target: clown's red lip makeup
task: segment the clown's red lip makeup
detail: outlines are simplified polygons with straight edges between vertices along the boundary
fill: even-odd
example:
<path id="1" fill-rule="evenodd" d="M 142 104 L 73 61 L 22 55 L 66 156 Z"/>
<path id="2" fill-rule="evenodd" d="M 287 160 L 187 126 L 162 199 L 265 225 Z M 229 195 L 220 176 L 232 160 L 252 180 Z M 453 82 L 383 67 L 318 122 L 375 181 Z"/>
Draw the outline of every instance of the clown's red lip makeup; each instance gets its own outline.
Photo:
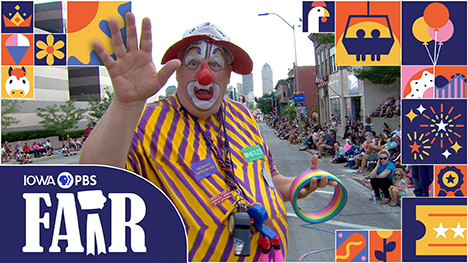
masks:
<path id="1" fill-rule="evenodd" d="M 200 100 L 210 100 L 213 96 L 213 89 L 211 86 L 208 90 L 206 89 L 200 89 L 196 87 L 194 88 L 195 96 Z"/>

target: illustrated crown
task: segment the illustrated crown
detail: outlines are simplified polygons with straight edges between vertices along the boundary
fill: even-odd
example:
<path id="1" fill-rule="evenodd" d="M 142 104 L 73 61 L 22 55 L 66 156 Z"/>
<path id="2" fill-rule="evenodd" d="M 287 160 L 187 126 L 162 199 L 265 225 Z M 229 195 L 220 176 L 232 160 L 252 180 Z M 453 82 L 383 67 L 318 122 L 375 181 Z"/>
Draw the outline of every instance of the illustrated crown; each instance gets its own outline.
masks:
<path id="1" fill-rule="evenodd" d="M 15 8 L 17 11 L 10 19 L 3 14 L 3 16 L 5 27 L 29 27 L 31 22 L 32 16 L 32 14 L 28 17 L 25 19 L 23 17 L 18 11 L 20 8 L 20 6 L 16 4 Z M 24 16 L 26 16 L 26 13 L 24 13 Z"/>

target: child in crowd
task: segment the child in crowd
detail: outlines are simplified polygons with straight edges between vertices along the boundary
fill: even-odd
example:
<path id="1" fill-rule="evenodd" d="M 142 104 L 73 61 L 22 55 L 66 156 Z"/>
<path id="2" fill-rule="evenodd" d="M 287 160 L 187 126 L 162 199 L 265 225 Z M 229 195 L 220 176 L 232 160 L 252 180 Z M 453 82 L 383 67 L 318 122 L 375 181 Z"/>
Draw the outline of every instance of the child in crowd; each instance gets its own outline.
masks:
<path id="1" fill-rule="evenodd" d="M 403 169 L 399 168 L 398 168 L 394 170 L 393 179 L 393 184 L 389 189 L 389 191 L 391 199 L 390 206 L 394 206 L 398 205 L 398 203 L 399 197 L 402 197 L 407 196 L 408 191 L 407 184 L 407 177 L 406 173 Z"/>

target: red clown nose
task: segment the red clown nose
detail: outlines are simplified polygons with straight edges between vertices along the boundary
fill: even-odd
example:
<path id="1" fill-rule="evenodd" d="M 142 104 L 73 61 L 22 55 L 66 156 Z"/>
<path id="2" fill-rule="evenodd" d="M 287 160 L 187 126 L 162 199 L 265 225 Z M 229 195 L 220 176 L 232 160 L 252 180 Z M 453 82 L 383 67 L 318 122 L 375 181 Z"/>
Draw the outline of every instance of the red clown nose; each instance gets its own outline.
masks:
<path id="1" fill-rule="evenodd" d="M 203 63 L 199 72 L 198 73 L 198 79 L 197 77 L 198 83 L 199 83 L 204 86 L 206 86 L 212 83 L 212 77 L 213 79 L 212 73 L 208 68 L 206 63 Z"/>

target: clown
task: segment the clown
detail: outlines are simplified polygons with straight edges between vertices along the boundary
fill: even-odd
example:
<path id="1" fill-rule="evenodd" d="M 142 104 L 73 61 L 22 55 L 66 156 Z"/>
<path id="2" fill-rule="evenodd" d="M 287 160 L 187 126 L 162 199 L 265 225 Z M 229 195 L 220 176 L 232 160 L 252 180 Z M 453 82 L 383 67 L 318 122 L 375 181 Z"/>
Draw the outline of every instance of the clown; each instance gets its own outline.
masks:
<path id="1" fill-rule="evenodd" d="M 139 48 L 136 36 L 134 16 L 130 12 L 126 15 L 127 27 L 127 48 L 123 42 L 116 19 L 109 20 L 116 60 L 110 57 L 98 42 L 92 44 L 108 70 L 113 82 L 115 93 L 114 99 L 103 117 L 88 138 L 81 155 L 80 163 L 106 164 L 128 169 L 150 180 L 170 198 L 179 211 L 186 226 L 189 249 L 189 261 L 257 261 L 271 257 L 278 262 L 287 251 L 288 229 L 284 202 L 289 200 L 289 190 L 294 178 L 281 175 L 276 168 L 272 155 L 262 136 L 255 120 L 243 104 L 223 98 L 232 73 L 249 74 L 253 67 L 252 60 L 244 50 L 232 43 L 225 32 L 211 23 L 205 23 L 187 30 L 182 38 L 167 50 L 162 60 L 164 67 L 157 72 L 152 61 L 150 20 L 144 18 Z M 160 89 L 175 70 L 178 86 L 176 94 L 160 101 L 147 104 L 146 100 Z M 320 180 L 314 179 L 301 192 L 300 197 L 305 197 L 319 187 L 336 184 L 323 176 Z M 238 218 L 247 220 L 247 232 L 243 234 L 244 241 L 251 244 L 242 246 L 232 228 Z M 263 236 L 276 244 L 270 255 L 262 253 L 260 243 L 270 246 Z M 257 221 L 264 211 L 268 214 L 267 223 Z M 314 157 L 310 168 L 318 168 L 318 159 Z M 257 218 L 250 235 L 250 218 Z M 119 138 L 120 143 L 116 144 L 114 138 Z"/>

